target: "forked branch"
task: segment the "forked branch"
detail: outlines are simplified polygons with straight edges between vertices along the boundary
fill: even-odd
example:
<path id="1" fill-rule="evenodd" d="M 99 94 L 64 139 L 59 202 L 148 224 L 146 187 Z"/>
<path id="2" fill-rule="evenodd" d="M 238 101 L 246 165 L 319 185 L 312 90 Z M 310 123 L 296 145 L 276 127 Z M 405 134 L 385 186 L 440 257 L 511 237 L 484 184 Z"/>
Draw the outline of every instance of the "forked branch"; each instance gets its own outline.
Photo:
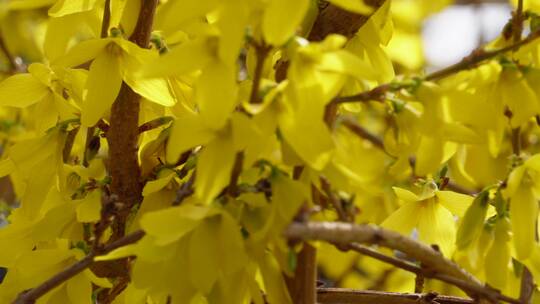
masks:
<path id="1" fill-rule="evenodd" d="M 427 268 L 437 273 L 447 275 L 467 283 L 466 289 L 475 294 L 480 298 L 484 298 L 492 302 L 502 301 L 515 304 L 519 304 L 520 301 L 501 294 L 496 290 L 485 286 L 476 278 L 453 262 L 447 259 L 439 252 L 428 246 L 413 239 L 393 231 L 370 225 L 357 225 L 348 223 L 330 222 L 313 222 L 301 223 L 297 222 L 290 225 L 283 234 L 290 239 L 307 241 L 312 240 L 324 241 L 335 244 L 348 246 L 352 243 L 375 244 L 384 247 L 403 252 L 409 257 L 421 263 Z"/>

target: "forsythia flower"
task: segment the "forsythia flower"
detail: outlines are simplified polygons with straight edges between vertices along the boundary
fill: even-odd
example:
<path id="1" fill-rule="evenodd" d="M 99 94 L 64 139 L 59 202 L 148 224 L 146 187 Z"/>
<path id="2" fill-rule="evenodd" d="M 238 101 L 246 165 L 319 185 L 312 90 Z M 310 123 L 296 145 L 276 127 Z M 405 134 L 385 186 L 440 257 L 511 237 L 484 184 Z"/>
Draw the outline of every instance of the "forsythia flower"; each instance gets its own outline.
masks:
<path id="1" fill-rule="evenodd" d="M 410 234 L 415 227 L 418 232 L 418 238 L 429 245 L 433 244 L 438 245 L 442 253 L 448 257 L 452 256 L 454 250 L 456 235 L 456 221 L 454 216 L 463 216 L 467 207 L 471 204 L 473 198 L 469 196 L 449 191 L 439 191 L 434 183 L 429 183 L 424 186 L 423 194 L 419 195 L 405 189 L 394 187 L 394 191 L 398 198 L 403 204 L 400 208 L 390 215 L 381 225 L 382 227 L 397 231 L 406 235 Z"/>

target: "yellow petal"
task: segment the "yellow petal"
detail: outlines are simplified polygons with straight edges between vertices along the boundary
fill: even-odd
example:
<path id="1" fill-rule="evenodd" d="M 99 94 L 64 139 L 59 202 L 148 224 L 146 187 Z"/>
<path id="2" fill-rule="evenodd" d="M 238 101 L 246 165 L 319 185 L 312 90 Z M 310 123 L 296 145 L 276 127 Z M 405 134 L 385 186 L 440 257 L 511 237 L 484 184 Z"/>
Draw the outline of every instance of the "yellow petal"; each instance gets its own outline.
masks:
<path id="1" fill-rule="evenodd" d="M 439 199 L 439 203 L 443 205 L 447 209 L 454 215 L 461 217 L 465 214 L 466 211 L 473 201 L 474 197 L 467 195 L 451 191 L 439 191 L 435 193 Z"/>
<path id="2" fill-rule="evenodd" d="M 245 251 L 243 238 L 241 232 L 241 228 L 233 217 L 227 213 L 223 213 L 221 217 L 220 225 L 217 231 L 218 231 L 217 239 L 219 242 L 220 254 L 219 258 L 220 262 L 220 267 L 225 275 L 237 272 L 248 264 L 248 257 Z"/>
<path id="3" fill-rule="evenodd" d="M 419 201 L 419 197 L 414 193 L 408 190 L 402 188 L 396 187 L 392 187 L 393 190 L 397 197 L 402 200 L 406 203 L 416 202 Z"/>
<path id="4" fill-rule="evenodd" d="M 329 52 L 323 55 L 318 63 L 318 67 L 321 71 L 339 73 L 354 77 L 359 80 L 374 80 L 381 76 L 368 64 L 349 52 L 344 50 L 339 50 L 334 52 Z"/>
<path id="5" fill-rule="evenodd" d="M 163 106 L 167 107 L 171 107 L 175 105 L 177 100 L 172 96 L 167 80 L 163 78 L 146 78 L 144 79 L 134 75 L 128 71 L 125 75 L 124 79 L 129 86 L 137 93 L 148 100 L 156 103 Z"/>
<path id="6" fill-rule="evenodd" d="M 81 123 L 85 126 L 90 127 L 96 124 L 99 119 L 108 111 L 114 102 L 120 90 L 122 83 L 122 76 L 120 70 L 118 58 L 108 52 L 102 52 L 91 64 L 86 87 L 88 91 L 86 97 L 83 101 Z"/>
<path id="7" fill-rule="evenodd" d="M 167 186 L 170 182 L 176 175 L 175 171 L 171 171 L 170 173 L 160 178 L 146 183 L 143 190 L 143 196 L 147 196 L 160 190 Z"/>
<path id="8" fill-rule="evenodd" d="M 153 77 L 179 75 L 187 74 L 202 68 L 211 60 L 212 56 L 209 50 L 210 45 L 207 42 L 213 38 L 207 39 L 197 39 L 186 42 L 174 48 L 169 52 L 144 67 L 142 74 L 145 77 Z"/>
<path id="9" fill-rule="evenodd" d="M 92 304 L 92 287 L 90 282 L 83 273 L 81 273 L 68 280 L 66 288 L 68 296 L 72 303 L 83 304 Z"/>
<path id="10" fill-rule="evenodd" d="M 200 109 L 201 116 L 204 120 L 205 124 L 212 128 L 217 129 L 222 128 L 234 109 L 236 104 L 237 91 L 235 71 L 231 68 L 220 62 L 212 62 L 204 69 L 195 86 L 195 94 L 194 98 Z"/>
<path id="11" fill-rule="evenodd" d="M 526 160 L 525 164 L 527 167 L 537 171 L 540 172 L 540 154 L 535 154 Z"/>
<path id="12" fill-rule="evenodd" d="M 197 163 L 195 187 L 195 194 L 204 203 L 208 204 L 216 197 L 229 182 L 231 173 L 235 159 L 235 152 L 233 142 L 231 136 L 222 135 L 216 138 L 204 148 L 200 155 Z"/>
<path id="13" fill-rule="evenodd" d="M 495 226 L 494 239 L 492 244 L 486 255 L 484 269 L 485 269 L 486 281 L 492 286 L 499 289 L 504 289 L 507 283 L 509 270 L 508 265 L 510 261 L 510 249 L 508 241 L 509 238 L 508 233 L 508 228 L 509 224 L 506 219 L 499 219 Z"/>
<path id="14" fill-rule="evenodd" d="M 98 256 L 93 259 L 96 261 L 105 261 L 114 260 L 127 257 L 136 255 L 138 246 L 137 244 L 133 244 L 129 245 L 123 246 L 108 253 L 104 255 Z"/>
<path id="15" fill-rule="evenodd" d="M 501 93 L 501 97 L 505 105 L 508 106 L 512 114 L 510 121 L 512 127 L 515 128 L 520 126 L 540 111 L 536 96 L 533 90 L 530 88 L 525 79 L 519 72 L 508 72 L 501 75 L 501 79 L 499 84 Z"/>
<path id="16" fill-rule="evenodd" d="M 87 195 L 77 207 L 76 211 L 77 215 L 77 220 L 84 223 L 89 222 L 93 222 L 98 221 L 101 217 L 101 191 L 95 190 L 87 194 Z"/>
<path id="17" fill-rule="evenodd" d="M 114 40 L 107 38 L 105 39 L 94 39 L 82 41 L 71 48 L 68 51 L 65 55 L 52 62 L 52 64 L 67 67 L 74 67 L 79 66 L 88 62 L 99 55 L 109 43 Z"/>
<path id="18" fill-rule="evenodd" d="M 433 173 L 439 168 L 443 159 L 444 145 L 440 138 L 435 138 L 424 136 L 422 136 L 419 147 L 418 148 L 416 161 L 415 166 L 415 171 L 417 175 L 422 176 Z"/>
<path id="19" fill-rule="evenodd" d="M 281 176 L 272 182 L 272 189 L 273 191 L 272 202 L 277 205 L 278 211 L 281 217 L 287 222 L 291 220 L 296 214 L 301 206 L 307 199 L 307 190 L 302 183 L 283 176 Z"/>
<path id="20" fill-rule="evenodd" d="M 162 4 L 157 13 L 155 27 L 166 32 L 173 32 L 178 30 L 183 23 L 192 21 L 198 18 L 205 18 L 206 15 L 216 7 L 219 2 L 215 0 L 197 1 L 199 0 L 186 0 L 182 1 L 171 1 Z"/>
<path id="21" fill-rule="evenodd" d="M 186 204 L 178 207 L 173 207 L 148 213 L 143 216 L 141 220 L 141 226 L 147 234 L 157 239 L 159 244 L 164 245 L 176 241 L 187 233 L 194 229 L 209 212 L 208 208 Z"/>
<path id="22" fill-rule="evenodd" d="M 536 221 L 538 217 L 538 203 L 534 195 L 531 187 L 521 184 L 510 200 L 510 213 L 512 228 L 514 245 L 518 259 L 523 260 L 527 259 L 530 255 L 536 243 Z"/>
<path id="23" fill-rule="evenodd" d="M 539 278 L 540 276 L 540 246 L 536 245 L 531 255 L 530 256 L 524 263 L 532 273 L 534 278 Z M 536 304 L 537 303 L 533 301 L 533 303 L 535 303 Z"/>
<path id="24" fill-rule="evenodd" d="M 189 246 L 189 266 L 192 267 L 190 274 L 191 281 L 193 285 L 204 293 L 208 293 L 217 279 L 220 269 L 219 258 L 219 248 L 217 244 L 215 236 L 218 231 L 218 226 L 215 219 L 210 219 L 199 225 L 190 237 Z"/>
<path id="25" fill-rule="evenodd" d="M 270 252 L 265 252 L 264 257 L 260 260 L 259 265 L 261 274 L 264 282 L 265 288 L 267 292 L 268 300 L 270 303 L 293 304 L 289 294 L 283 278 L 284 278 L 278 263 L 274 257 Z"/>
<path id="26" fill-rule="evenodd" d="M 513 169 L 508 178 L 506 187 L 503 191 L 504 196 L 507 198 L 513 196 L 520 186 L 522 182 L 522 180 L 524 176 L 527 172 L 527 166 L 523 165 Z"/>
<path id="27" fill-rule="evenodd" d="M 10 106 L 19 108 L 23 108 L 31 105 L 39 101 L 49 94 L 50 92 L 48 88 L 30 74 L 17 74 L 4 79 L 0 84 L 0 106 Z"/>
<path id="28" fill-rule="evenodd" d="M 416 226 L 418 222 L 419 218 L 419 212 L 420 206 L 418 202 L 410 202 L 406 203 L 393 213 L 386 219 L 381 223 L 381 227 L 399 232 L 404 235 L 409 235 Z"/>
<path id="29" fill-rule="evenodd" d="M 319 104 L 312 104 L 302 99 L 298 109 L 289 108 L 279 114 L 279 128 L 287 142 L 302 159 L 316 170 L 321 170 L 326 166 L 329 161 L 334 148 L 334 143 L 329 130 L 323 120 L 323 113 L 322 108 L 319 108 Z"/>
<path id="30" fill-rule="evenodd" d="M 180 154 L 191 148 L 204 144 L 210 141 L 215 135 L 213 130 L 204 125 L 200 116 L 200 115 L 187 112 L 179 117 L 173 122 L 168 142 L 166 148 L 167 163 L 176 163 Z"/>
<path id="31" fill-rule="evenodd" d="M 38 132 L 44 132 L 51 128 L 55 126 L 58 121 L 59 114 L 56 110 L 55 101 L 55 94 L 47 94 L 39 103 L 35 104 L 33 108 L 35 125 Z"/>
<path id="32" fill-rule="evenodd" d="M 53 17 L 58 17 L 70 14 L 86 11 L 90 10 L 94 8 L 97 0 L 61 0 L 56 2 L 54 6 L 49 9 L 49 15 Z"/>
<path id="33" fill-rule="evenodd" d="M 100 278 L 95 275 L 91 270 L 87 269 L 83 271 L 83 274 L 93 283 L 100 287 L 107 288 L 111 288 L 112 286 L 112 284 L 108 279 L 104 278 Z"/>
<path id="34" fill-rule="evenodd" d="M 424 203 L 420 213 L 416 215 L 419 219 L 418 223 L 419 239 L 430 245 L 434 244 L 438 245 L 445 257 L 451 257 L 454 250 L 455 238 L 456 235 L 455 222 L 454 218 L 450 212 L 432 199 Z"/>
<path id="35" fill-rule="evenodd" d="M 489 196 L 487 192 L 482 192 L 474 199 L 472 203 L 466 211 L 461 222 L 457 232 L 456 243 L 458 249 L 464 249 L 480 235 L 482 231 L 488 208 L 488 202 Z"/>
<path id="36" fill-rule="evenodd" d="M 262 20 L 262 26 L 263 36 L 266 42 L 272 45 L 280 46 L 286 42 L 295 33 L 304 17 L 309 7 L 309 0 L 298 0 L 294 1 L 282 0 L 272 0 L 265 10 Z"/>
<path id="37" fill-rule="evenodd" d="M 7 175 L 12 173 L 16 168 L 14 163 L 11 159 L 7 158 L 9 159 L 0 160 L 0 177 L 3 177 Z"/>
<path id="38" fill-rule="evenodd" d="M 14 1 L 7 2 L 7 8 L 10 10 L 25 10 L 38 8 L 52 5 L 57 1 L 55 0 L 29 0 L 31 1 L 25 0 L 12 0 Z"/>
<path id="39" fill-rule="evenodd" d="M 45 39 L 43 43 L 44 52 L 46 56 L 46 58 L 53 62 L 65 54 L 69 43 L 71 40 L 85 25 L 81 20 L 81 14 L 74 14 L 55 18 L 50 18 L 47 25 L 47 30 L 45 35 Z"/>
<path id="40" fill-rule="evenodd" d="M 372 7 L 365 4 L 363 0 L 329 0 L 329 2 L 346 10 L 359 14 L 367 15 L 372 13 L 373 12 L 373 8 Z"/>

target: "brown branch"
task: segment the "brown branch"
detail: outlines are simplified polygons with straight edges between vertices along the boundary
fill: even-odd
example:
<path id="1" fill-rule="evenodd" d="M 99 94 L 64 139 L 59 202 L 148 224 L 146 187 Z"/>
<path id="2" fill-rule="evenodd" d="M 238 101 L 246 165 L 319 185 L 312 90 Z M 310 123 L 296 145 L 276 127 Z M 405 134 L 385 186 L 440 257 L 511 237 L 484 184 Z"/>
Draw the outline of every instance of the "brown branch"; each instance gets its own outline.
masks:
<path id="1" fill-rule="evenodd" d="M 269 53 L 272 48 L 264 43 L 261 44 L 257 43 L 252 43 L 255 49 L 256 60 L 256 64 L 255 68 L 252 82 L 252 86 L 250 94 L 249 103 L 252 104 L 261 103 L 262 101 L 259 94 L 260 83 L 262 79 L 262 75 L 264 68 L 265 61 Z"/>
<path id="2" fill-rule="evenodd" d="M 107 133 L 107 138 L 109 145 L 109 153 L 110 173 L 112 181 L 111 186 L 112 193 L 118 197 L 118 201 L 122 206 L 113 225 L 113 235 L 110 240 L 118 239 L 125 234 L 125 223 L 132 207 L 142 201 L 142 184 L 140 178 L 140 168 L 138 162 L 138 140 L 139 132 L 138 123 L 140 104 L 140 96 L 131 89 L 127 84 L 123 83 L 118 96 L 111 109 L 110 127 Z M 159 0 L 147 0 L 142 2 L 136 27 L 129 40 L 143 48 L 148 48 L 154 15 Z"/>
<path id="3" fill-rule="evenodd" d="M 398 90 L 404 88 L 405 86 L 396 85 L 398 87 L 394 87 L 390 84 L 382 84 L 368 91 L 365 91 L 354 95 L 337 97 L 332 100 L 332 103 L 341 104 L 341 103 L 358 102 L 377 101 L 381 102 L 385 100 L 386 95 L 389 91 Z"/>
<path id="4" fill-rule="evenodd" d="M 417 293 L 422 293 L 424 288 L 425 278 L 425 277 L 422 272 L 418 274 L 417 273 L 415 279 L 415 283 L 414 292 Z"/>
<path id="5" fill-rule="evenodd" d="M 293 277 L 289 277 L 285 276 L 285 280 L 293 303 L 298 304 L 317 304 L 317 294 L 316 290 L 317 272 L 316 259 L 317 249 L 310 244 L 306 242 L 301 245 L 303 246 L 297 257 L 297 265 Z"/>
<path id="6" fill-rule="evenodd" d="M 316 304 L 317 272 L 317 262 L 316 258 L 317 252 L 317 248 L 306 242 L 303 242 L 301 251 L 297 256 L 297 265 L 292 277 L 284 275 L 284 278 L 293 303 L 302 304 Z M 307 203 L 304 203 L 302 207 L 296 215 L 294 220 L 301 221 L 307 220 L 309 213 Z M 304 170 L 304 166 L 295 166 L 293 169 L 292 176 L 294 180 L 299 180 Z"/>
<path id="7" fill-rule="evenodd" d="M 400 251 L 406 254 L 411 258 L 418 261 L 427 268 L 437 273 L 447 275 L 463 281 L 467 284 L 467 289 L 472 291 L 479 290 L 483 291 L 477 295 L 493 302 L 499 300 L 515 304 L 520 304 L 518 300 L 502 295 L 497 291 L 484 286 L 480 281 L 453 262 L 443 257 L 441 253 L 435 250 L 431 247 L 411 238 L 389 230 L 374 226 L 368 225 L 356 225 L 347 223 L 329 222 L 310 222 L 306 223 L 293 223 L 285 230 L 284 234 L 287 238 L 295 240 L 317 240 L 324 241 L 339 245 L 347 245 L 355 243 L 377 244 L 380 246 Z"/>
<path id="8" fill-rule="evenodd" d="M 145 234 L 142 230 L 138 230 L 115 241 L 103 247 L 98 251 L 92 252 L 82 259 L 52 277 L 40 285 L 34 288 L 20 294 L 12 304 L 34 304 L 36 300 L 48 292 L 62 284 L 64 282 L 78 274 L 90 266 L 94 261 L 94 257 L 105 254 L 113 250 L 136 242 L 142 238 Z"/>
<path id="9" fill-rule="evenodd" d="M 233 168 L 231 172 L 231 175 L 229 184 L 227 188 L 227 193 L 232 196 L 234 197 L 238 196 L 239 193 L 238 188 L 238 182 L 243 169 L 244 155 L 244 153 L 245 152 L 241 151 L 236 153 Z"/>
<path id="10" fill-rule="evenodd" d="M 319 14 L 313 25 L 308 38 L 309 41 L 321 41 L 330 34 L 339 34 L 351 39 L 356 33 L 369 19 L 370 15 L 362 15 L 351 12 L 329 3 L 324 7 L 320 8 Z M 369 3 L 374 9 L 374 11 L 380 7 L 387 0 L 376 0 Z"/>
<path id="11" fill-rule="evenodd" d="M 321 186 L 322 189 L 325 193 L 328 199 L 328 200 L 334 208 L 338 216 L 339 221 L 347 222 L 351 222 L 351 220 L 349 216 L 345 211 L 343 207 L 342 203 L 338 196 L 332 191 L 332 188 L 330 182 L 325 178 L 321 176 L 320 178 Z"/>
<path id="12" fill-rule="evenodd" d="M 480 294 L 488 297 L 492 294 L 491 290 L 484 288 L 478 288 L 478 286 L 474 286 L 465 281 L 456 278 L 448 275 L 442 274 L 425 267 L 421 267 L 400 259 L 382 254 L 376 251 L 357 243 L 352 243 L 348 245 L 338 247 L 341 249 L 349 249 L 378 260 L 415 274 L 422 277 L 434 279 L 451 284 L 459 288 L 469 294 Z"/>
<path id="13" fill-rule="evenodd" d="M 523 29 L 523 23 L 524 19 L 523 10 L 523 0 L 518 0 L 517 7 L 513 15 L 512 20 L 512 29 L 513 39 L 514 43 L 520 41 Z"/>
<path id="14" fill-rule="evenodd" d="M 351 132 L 355 134 L 361 138 L 368 140 L 374 146 L 379 149 L 386 153 L 382 139 L 371 133 L 355 121 L 352 117 L 348 117 L 342 116 L 341 121 Z"/>
<path id="15" fill-rule="evenodd" d="M 339 34 L 351 39 L 369 18 L 369 15 L 362 15 L 351 12 L 329 3 L 327 1 L 319 0 L 319 12 L 317 17 L 315 20 L 307 38 L 310 41 L 321 41 L 330 34 Z M 278 61 L 274 67 L 275 71 L 275 81 L 280 82 L 286 79 L 289 62 L 288 60 L 282 59 Z M 372 0 L 365 3 L 372 6 L 375 10 L 381 6 L 386 0 Z"/>
<path id="16" fill-rule="evenodd" d="M 512 129 L 511 136 L 512 150 L 514 155 L 519 156 L 521 153 L 521 128 L 519 127 Z"/>
<path id="17" fill-rule="evenodd" d="M 424 294 L 412 293 L 411 294 L 403 293 L 383 292 L 379 291 L 346 289 L 342 288 L 319 288 L 317 297 L 318 303 L 325 304 L 410 304 L 427 304 L 431 303 L 448 304 L 471 304 L 476 303 L 474 300 L 450 296 L 442 296 L 435 293 L 428 293 Z"/>
<path id="18" fill-rule="evenodd" d="M 62 153 L 62 158 L 64 163 L 68 163 L 71 153 L 74 144 L 75 138 L 80 128 L 81 127 L 77 127 L 67 132 L 67 134 L 66 139 L 64 145 Z"/>
<path id="19" fill-rule="evenodd" d="M 110 10 L 110 4 L 111 0 L 105 0 L 103 16 L 102 21 L 100 38 L 104 38 L 108 36 L 108 31 L 110 24 L 111 11 Z"/>

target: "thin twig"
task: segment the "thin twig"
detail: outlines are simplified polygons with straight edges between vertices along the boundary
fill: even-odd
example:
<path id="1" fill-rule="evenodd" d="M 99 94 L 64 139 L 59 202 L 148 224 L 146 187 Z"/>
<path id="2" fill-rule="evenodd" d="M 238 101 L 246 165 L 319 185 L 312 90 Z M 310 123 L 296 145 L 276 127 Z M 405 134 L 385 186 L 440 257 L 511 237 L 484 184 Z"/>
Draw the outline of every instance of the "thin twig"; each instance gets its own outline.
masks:
<path id="1" fill-rule="evenodd" d="M 497 50 L 487 51 L 480 49 L 474 51 L 468 56 L 464 58 L 459 62 L 453 65 L 446 68 L 430 74 L 423 79 L 430 81 L 439 80 L 446 77 L 463 70 L 467 70 L 476 67 L 480 63 L 486 60 L 493 58 L 497 56 L 511 51 L 515 51 L 519 49 L 523 46 L 535 40 L 540 37 L 540 31 L 535 31 L 530 34 L 524 39 L 506 47 Z"/>
<path id="2" fill-rule="evenodd" d="M 524 19 L 523 12 L 523 0 L 518 0 L 517 7 L 513 14 L 512 21 L 512 37 L 514 43 L 518 43 L 521 39 L 523 28 L 523 23 Z M 521 153 L 521 137 L 520 139 L 521 127 L 516 128 L 512 129 L 512 143 L 513 153 L 518 157 Z"/>
<path id="3" fill-rule="evenodd" d="M 231 175 L 229 184 L 227 188 L 227 193 L 232 196 L 234 197 L 238 195 L 238 181 L 242 172 L 243 168 L 244 156 L 244 151 L 241 151 L 236 153 L 235 159 Z"/>
<path id="4" fill-rule="evenodd" d="M 255 49 L 256 60 L 256 64 L 254 73 L 250 95 L 249 103 L 252 104 L 263 102 L 259 95 L 260 82 L 261 82 L 265 61 L 272 47 L 264 44 L 252 43 Z"/>
<path id="5" fill-rule="evenodd" d="M 110 24 L 111 11 L 110 10 L 110 0 L 105 0 L 103 15 L 101 29 L 101 33 L 100 37 L 103 38 L 107 37 L 108 35 L 108 31 Z"/>
<path id="6" fill-rule="evenodd" d="M 518 0 L 517 6 L 512 19 L 512 26 L 513 42 L 515 43 L 520 41 L 523 29 L 523 23 L 524 19 L 523 12 L 523 0 Z"/>
<path id="7" fill-rule="evenodd" d="M 425 278 L 424 274 L 422 273 L 418 273 L 420 274 L 416 274 L 415 281 L 414 293 L 422 293 L 424 288 Z"/>
<path id="8" fill-rule="evenodd" d="M 358 136 L 369 141 L 374 146 L 386 153 L 382 139 L 371 133 L 359 124 L 352 118 L 343 116 L 340 121 L 352 132 Z"/>
<path id="9" fill-rule="evenodd" d="M 75 138 L 80 128 L 76 127 L 68 132 L 66 138 L 64 145 L 63 151 L 62 152 L 63 162 L 66 163 L 70 160 L 69 159 L 74 144 Z"/>
<path id="10" fill-rule="evenodd" d="M 181 204 L 186 198 L 190 196 L 194 193 L 194 189 L 193 187 L 195 180 L 196 176 L 196 172 L 193 172 L 189 179 L 184 183 L 180 187 L 177 191 L 175 200 L 174 200 L 172 204 L 173 206 L 177 206 Z"/>
<path id="11" fill-rule="evenodd" d="M 521 128 L 519 127 L 512 129 L 511 138 L 512 147 L 513 153 L 514 154 L 518 157 L 521 153 Z"/>
<path id="12" fill-rule="evenodd" d="M 443 274 L 437 272 L 425 267 L 421 267 L 400 259 L 382 254 L 365 246 L 356 243 L 352 243 L 346 246 L 340 246 L 339 249 L 349 249 L 378 260 L 415 274 L 422 277 L 435 279 L 455 286 L 467 293 L 478 294 L 485 294 L 485 296 L 491 296 L 491 290 L 485 293 L 486 289 L 484 288 L 474 288 L 465 281 Z"/>
<path id="13" fill-rule="evenodd" d="M 343 208 L 342 202 L 341 201 L 337 195 L 332 191 L 332 188 L 330 182 L 325 178 L 321 176 L 320 178 L 321 186 L 322 189 L 325 193 L 328 198 L 328 201 L 331 203 L 335 210 L 338 216 L 339 221 L 347 222 L 351 222 L 350 221 L 349 217 Z"/>
<path id="14" fill-rule="evenodd" d="M 535 31 L 528 35 L 525 39 L 503 48 L 497 50 L 487 51 L 481 48 L 475 50 L 468 56 L 463 58 L 460 62 L 427 75 L 422 78 L 423 80 L 434 81 L 447 77 L 458 72 L 476 67 L 479 63 L 510 51 L 514 51 L 531 42 L 540 37 L 540 31 Z M 356 102 L 379 101 L 384 100 L 387 92 L 394 91 L 398 91 L 411 85 L 408 83 L 387 83 L 376 87 L 373 89 L 355 95 L 338 97 L 334 98 L 331 102 L 340 104 L 343 103 Z"/>
<path id="15" fill-rule="evenodd" d="M 145 234 L 142 230 L 138 230 L 117 240 L 116 241 L 102 247 L 101 250 L 92 252 L 79 261 L 60 272 L 38 286 L 25 292 L 21 293 L 13 303 L 14 304 L 34 304 L 36 300 L 51 290 L 60 285 L 64 282 L 78 274 L 90 266 L 94 261 L 94 257 L 105 254 L 113 250 L 136 242 L 142 238 Z"/>

